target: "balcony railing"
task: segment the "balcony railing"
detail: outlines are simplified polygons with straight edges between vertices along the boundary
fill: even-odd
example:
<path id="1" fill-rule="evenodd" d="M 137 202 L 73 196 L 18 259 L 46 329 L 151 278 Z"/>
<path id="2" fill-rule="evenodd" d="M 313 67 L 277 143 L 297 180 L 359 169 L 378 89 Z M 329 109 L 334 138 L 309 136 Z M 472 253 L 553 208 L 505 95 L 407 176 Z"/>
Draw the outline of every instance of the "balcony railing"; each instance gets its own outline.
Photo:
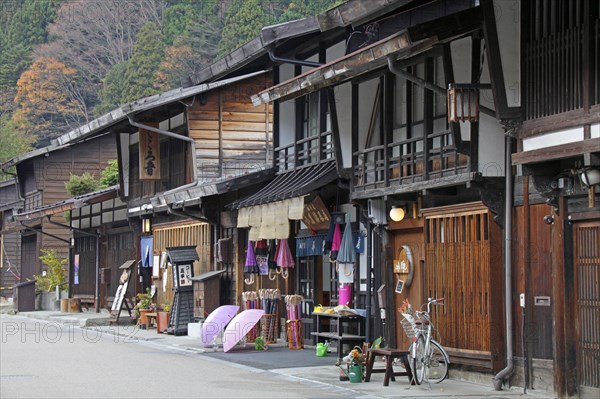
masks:
<path id="1" fill-rule="evenodd" d="M 335 159 L 331 131 L 326 131 L 310 137 L 301 139 L 294 143 L 279 147 L 275 149 L 275 168 L 277 174 L 293 170 L 315 165 L 327 160 Z"/>
<path id="2" fill-rule="evenodd" d="M 431 145 L 426 158 L 424 151 L 424 138 L 412 138 L 390 143 L 386 146 L 382 145 L 366 149 L 355 153 L 354 182 L 355 190 L 362 191 L 384 188 L 406 184 L 429 181 L 438 178 L 456 175 L 471 171 L 468 156 L 458 153 L 452 141 L 452 136 L 450 130 L 427 135 Z"/>

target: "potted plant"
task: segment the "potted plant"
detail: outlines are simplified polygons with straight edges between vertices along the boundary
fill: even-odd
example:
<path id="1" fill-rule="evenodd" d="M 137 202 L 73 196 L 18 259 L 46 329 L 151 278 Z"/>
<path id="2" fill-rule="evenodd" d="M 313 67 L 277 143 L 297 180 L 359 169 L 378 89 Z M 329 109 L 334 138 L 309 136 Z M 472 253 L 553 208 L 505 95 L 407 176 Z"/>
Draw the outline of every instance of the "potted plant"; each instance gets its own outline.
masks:
<path id="1" fill-rule="evenodd" d="M 36 291 L 36 302 L 38 303 L 35 310 L 60 310 L 60 305 L 59 301 L 61 294 L 57 298 L 55 291 L 68 281 L 66 267 L 67 259 L 62 257 L 53 249 L 46 250 L 42 248 L 43 255 L 39 257 L 43 264 L 47 266 L 47 270 L 39 275 L 34 275 Z"/>
<path id="2" fill-rule="evenodd" d="M 147 313 L 151 313 L 155 311 L 156 307 L 152 300 L 152 296 L 149 287 L 145 293 L 141 293 L 137 294 L 137 302 L 133 310 L 132 317 L 137 320 L 137 324 L 140 325 L 140 328 L 147 328 L 149 321 L 147 317 Z"/>
<path id="3" fill-rule="evenodd" d="M 162 310 L 157 311 L 157 333 L 159 333 L 166 332 L 168 328 L 170 316 L 170 310 L 171 306 L 170 303 L 165 302 L 162 307 Z"/>

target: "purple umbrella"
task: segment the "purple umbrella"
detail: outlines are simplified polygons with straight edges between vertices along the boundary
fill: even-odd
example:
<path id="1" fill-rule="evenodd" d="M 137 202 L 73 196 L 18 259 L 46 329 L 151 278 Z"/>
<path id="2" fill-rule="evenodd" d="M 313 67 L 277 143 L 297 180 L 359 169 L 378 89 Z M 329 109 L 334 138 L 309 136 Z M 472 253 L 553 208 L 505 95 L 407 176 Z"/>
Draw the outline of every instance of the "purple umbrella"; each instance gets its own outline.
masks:
<path id="1" fill-rule="evenodd" d="M 224 305 L 217 308 L 208 315 L 201 327 L 202 333 L 202 342 L 205 347 L 208 347 L 216 336 L 221 332 L 230 321 L 237 313 L 240 307 L 236 305 Z"/>
<path id="2" fill-rule="evenodd" d="M 244 271 L 244 273 L 252 273 L 256 274 L 259 273 L 259 269 L 257 265 L 256 259 L 253 248 L 252 241 L 248 241 L 248 244 L 245 264 Z"/>
<path id="3" fill-rule="evenodd" d="M 233 348 L 239 341 L 247 335 L 258 322 L 264 314 L 266 312 L 261 309 L 249 309 L 243 311 L 237 315 L 230 321 L 225 330 L 223 336 L 223 351 L 227 352 Z"/>

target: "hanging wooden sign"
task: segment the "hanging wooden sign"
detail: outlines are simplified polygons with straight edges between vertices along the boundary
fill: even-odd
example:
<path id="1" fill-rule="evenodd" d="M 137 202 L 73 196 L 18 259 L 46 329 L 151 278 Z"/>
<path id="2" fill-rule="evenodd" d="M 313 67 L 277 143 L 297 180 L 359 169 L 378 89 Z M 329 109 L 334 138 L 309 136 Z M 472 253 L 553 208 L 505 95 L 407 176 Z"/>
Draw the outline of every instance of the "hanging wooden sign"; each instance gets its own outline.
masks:
<path id="1" fill-rule="evenodd" d="M 161 178 L 160 173 L 160 137 L 158 133 L 149 131 L 144 129 L 140 129 L 139 134 L 139 158 L 140 180 L 158 180 Z"/>
<path id="2" fill-rule="evenodd" d="M 311 203 L 305 205 L 304 210 L 303 217 L 303 221 L 309 229 L 316 231 L 323 230 L 328 230 L 331 218 L 329 212 L 323 202 L 318 195 Z"/>

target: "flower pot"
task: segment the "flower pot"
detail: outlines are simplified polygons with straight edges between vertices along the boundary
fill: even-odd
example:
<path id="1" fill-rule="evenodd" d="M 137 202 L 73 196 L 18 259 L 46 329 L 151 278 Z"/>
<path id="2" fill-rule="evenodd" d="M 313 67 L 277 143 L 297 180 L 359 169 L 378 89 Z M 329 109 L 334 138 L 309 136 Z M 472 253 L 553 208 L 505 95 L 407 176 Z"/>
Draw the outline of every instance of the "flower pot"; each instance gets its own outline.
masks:
<path id="1" fill-rule="evenodd" d="M 151 312 L 150 309 L 139 309 L 139 313 L 140 315 L 138 321 L 139 326 L 140 324 L 140 328 L 144 329 L 148 327 L 149 321 L 147 316 L 148 315 L 146 314 Z"/>
<path id="2" fill-rule="evenodd" d="M 170 314 L 170 312 L 160 311 L 158 311 L 157 314 L 156 322 L 157 326 L 157 333 L 161 333 L 166 332 L 169 324 Z"/>

